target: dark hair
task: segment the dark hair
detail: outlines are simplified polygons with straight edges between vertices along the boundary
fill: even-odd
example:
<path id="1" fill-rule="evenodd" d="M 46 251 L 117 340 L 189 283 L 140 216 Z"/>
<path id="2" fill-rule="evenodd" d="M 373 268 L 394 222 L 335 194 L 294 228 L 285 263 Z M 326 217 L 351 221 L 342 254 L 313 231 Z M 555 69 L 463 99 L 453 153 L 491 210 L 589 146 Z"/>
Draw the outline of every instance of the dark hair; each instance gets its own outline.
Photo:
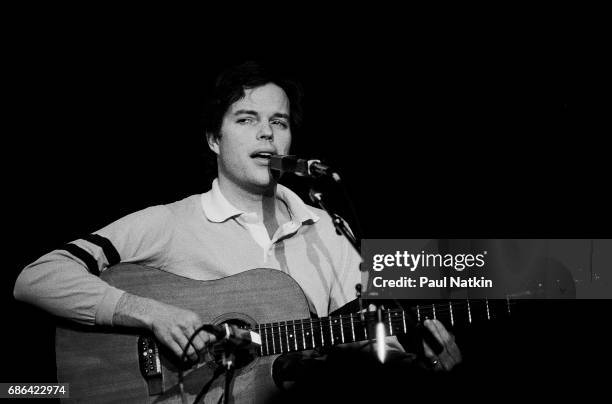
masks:
<path id="1" fill-rule="evenodd" d="M 299 130 L 302 122 L 302 100 L 303 94 L 300 84 L 279 71 L 254 61 L 247 61 L 229 68 L 222 72 L 217 78 L 211 95 L 206 105 L 204 116 L 204 124 L 206 133 L 211 133 L 214 137 L 219 137 L 223 118 L 226 112 L 231 105 L 245 96 L 245 90 L 259 87 L 271 83 L 275 84 L 284 90 L 289 100 L 290 106 L 290 125 L 293 130 Z"/>

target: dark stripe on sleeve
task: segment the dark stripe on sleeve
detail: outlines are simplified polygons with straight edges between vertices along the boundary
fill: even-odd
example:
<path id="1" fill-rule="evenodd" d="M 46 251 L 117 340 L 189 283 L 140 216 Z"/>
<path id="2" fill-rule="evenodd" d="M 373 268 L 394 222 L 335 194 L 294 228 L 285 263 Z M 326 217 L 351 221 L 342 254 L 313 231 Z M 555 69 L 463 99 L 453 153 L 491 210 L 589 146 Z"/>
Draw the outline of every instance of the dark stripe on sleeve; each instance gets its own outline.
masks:
<path id="1" fill-rule="evenodd" d="M 68 252 L 74 256 L 84 261 L 88 268 L 89 272 L 99 277 L 100 273 L 96 259 L 90 254 L 85 250 L 72 243 L 69 243 L 60 248 Z"/>
<path id="2" fill-rule="evenodd" d="M 117 265 L 120 261 L 120 255 L 116 249 L 111 242 L 111 241 L 104 237 L 97 234 L 89 234 L 81 238 L 98 246 L 102 249 L 108 261 L 110 266 Z"/>

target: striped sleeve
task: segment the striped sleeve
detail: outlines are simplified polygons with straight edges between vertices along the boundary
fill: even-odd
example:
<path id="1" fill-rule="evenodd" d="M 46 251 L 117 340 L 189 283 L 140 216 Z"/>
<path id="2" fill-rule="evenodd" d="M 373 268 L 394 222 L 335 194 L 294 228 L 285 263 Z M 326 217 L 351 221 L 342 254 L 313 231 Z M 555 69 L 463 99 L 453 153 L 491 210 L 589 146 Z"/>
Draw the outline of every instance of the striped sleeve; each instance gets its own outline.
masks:
<path id="1" fill-rule="evenodd" d="M 68 318 L 83 324 L 111 325 L 115 308 L 123 292 L 100 279 L 99 274 L 111 266 L 124 261 L 135 262 L 158 267 L 164 267 L 167 245 L 172 235 L 171 214 L 165 206 L 156 206 L 129 215 L 92 234 L 85 235 L 43 256 L 22 270 L 15 284 L 14 295 L 16 299 L 35 305 L 57 316 Z"/>

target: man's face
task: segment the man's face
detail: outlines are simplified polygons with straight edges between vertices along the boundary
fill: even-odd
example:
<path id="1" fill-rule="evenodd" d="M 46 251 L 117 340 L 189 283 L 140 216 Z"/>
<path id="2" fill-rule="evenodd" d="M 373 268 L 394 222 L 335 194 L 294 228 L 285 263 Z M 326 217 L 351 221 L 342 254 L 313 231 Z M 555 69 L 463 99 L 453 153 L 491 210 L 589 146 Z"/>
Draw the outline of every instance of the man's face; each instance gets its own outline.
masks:
<path id="1" fill-rule="evenodd" d="M 290 111 L 289 100 L 284 91 L 277 85 L 270 83 L 260 87 L 245 90 L 245 96 L 230 106 L 224 115 L 219 138 L 215 139 L 209 136 L 209 146 L 218 156 L 219 177 L 251 191 L 260 192 L 270 187 L 273 183 L 268 168 L 269 156 L 273 154 L 288 154 L 291 141 L 291 130 L 289 124 L 289 115 Z"/>

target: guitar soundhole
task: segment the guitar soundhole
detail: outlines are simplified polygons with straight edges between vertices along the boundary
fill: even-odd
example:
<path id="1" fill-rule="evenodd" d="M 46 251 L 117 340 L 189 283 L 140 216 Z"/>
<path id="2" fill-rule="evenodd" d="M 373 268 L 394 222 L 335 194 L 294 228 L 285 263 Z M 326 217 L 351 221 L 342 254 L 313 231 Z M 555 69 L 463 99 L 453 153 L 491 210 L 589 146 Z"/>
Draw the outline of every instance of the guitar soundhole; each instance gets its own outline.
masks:
<path id="1" fill-rule="evenodd" d="M 233 355 L 234 365 L 235 369 L 240 369 L 251 363 L 257 356 L 257 346 L 253 345 L 249 345 L 248 347 L 238 347 L 234 345 L 227 345 L 219 344 L 214 348 L 216 362 L 222 365 L 224 352 L 230 351 Z M 221 324 L 226 323 L 242 329 L 250 329 L 250 324 L 245 321 L 238 319 L 230 319 L 222 322 Z"/>

